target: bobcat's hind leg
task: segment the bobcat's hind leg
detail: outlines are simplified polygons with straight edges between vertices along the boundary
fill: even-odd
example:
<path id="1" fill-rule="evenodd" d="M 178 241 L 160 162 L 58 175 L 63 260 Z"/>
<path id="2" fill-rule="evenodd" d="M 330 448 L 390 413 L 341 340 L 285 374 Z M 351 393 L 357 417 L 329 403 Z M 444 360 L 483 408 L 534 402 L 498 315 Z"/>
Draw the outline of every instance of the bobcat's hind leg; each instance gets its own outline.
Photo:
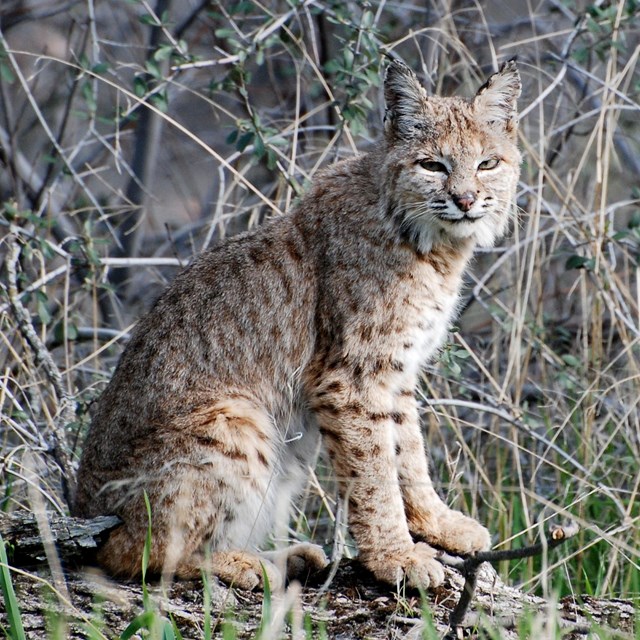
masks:
<path id="1" fill-rule="evenodd" d="M 109 574 L 115 577 L 126 579 L 132 579 L 141 574 L 142 558 L 145 536 L 131 535 L 124 524 L 111 532 L 106 542 L 99 550 L 97 556 L 98 564 Z M 158 555 L 156 546 L 156 554 L 149 559 L 152 566 L 152 573 L 162 562 L 159 556 L 164 554 L 164 548 Z"/>
<path id="2" fill-rule="evenodd" d="M 135 494 L 130 491 L 118 512 L 124 524 L 112 534 L 99 556 L 98 561 L 114 576 L 138 576 L 148 525 L 142 492 L 146 491 L 151 507 L 152 543 L 148 569 L 149 573 L 188 578 L 199 576 L 202 569 L 209 570 L 223 580 L 245 588 L 254 588 L 262 583 L 262 562 L 258 554 L 251 551 L 260 547 L 273 529 L 276 500 L 274 427 L 270 418 L 258 405 L 245 398 L 233 397 L 184 416 L 174 429 L 165 429 L 165 456 L 161 461 L 139 453 L 138 483 Z M 275 586 L 282 584 L 282 577 L 272 562 L 264 561 L 265 571 Z"/>
<path id="3" fill-rule="evenodd" d="M 273 562 L 256 554 L 240 550 L 212 552 L 208 557 L 198 552 L 180 558 L 171 569 L 170 573 L 180 579 L 191 580 L 200 578 L 203 572 L 209 572 L 230 586 L 248 590 L 264 587 L 263 572 L 267 575 L 271 589 L 275 591 L 284 585 L 282 574 Z M 125 578 L 132 578 L 140 573 L 142 554 L 142 547 L 121 528 L 113 532 L 98 554 L 99 563 L 112 575 Z M 156 548 L 155 553 L 153 544 L 149 565 L 149 571 L 157 576 L 166 568 L 168 555 L 164 547 Z"/>

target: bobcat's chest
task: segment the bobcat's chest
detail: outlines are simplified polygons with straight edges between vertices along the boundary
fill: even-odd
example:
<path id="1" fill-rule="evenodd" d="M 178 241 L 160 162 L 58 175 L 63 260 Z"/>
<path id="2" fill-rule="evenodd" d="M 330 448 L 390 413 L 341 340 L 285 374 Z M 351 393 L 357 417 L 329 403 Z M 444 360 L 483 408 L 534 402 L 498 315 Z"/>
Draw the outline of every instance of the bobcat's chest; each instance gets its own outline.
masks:
<path id="1" fill-rule="evenodd" d="M 394 357 L 403 363 L 403 370 L 412 376 L 417 374 L 420 368 L 429 361 L 444 342 L 451 322 L 457 311 L 461 281 L 462 267 L 454 262 L 443 262 L 428 256 L 415 266 L 405 284 L 398 288 L 400 294 L 396 299 L 395 312 L 399 328 L 398 340 L 395 345 Z"/>

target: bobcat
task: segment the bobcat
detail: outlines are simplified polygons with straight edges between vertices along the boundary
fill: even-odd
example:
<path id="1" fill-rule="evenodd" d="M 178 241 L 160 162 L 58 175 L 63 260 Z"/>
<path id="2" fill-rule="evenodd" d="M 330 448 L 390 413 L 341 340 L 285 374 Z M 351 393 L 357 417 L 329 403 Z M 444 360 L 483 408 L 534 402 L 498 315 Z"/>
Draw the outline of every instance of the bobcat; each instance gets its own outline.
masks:
<path id="1" fill-rule="evenodd" d="M 319 546 L 301 543 L 281 552 L 282 564 L 259 551 L 278 522 L 286 521 L 290 502 L 302 486 L 321 440 L 333 465 L 362 562 L 382 581 L 425 587 L 439 585 L 444 576 L 432 545 L 463 555 L 490 547 L 490 535 L 483 525 L 442 503 L 430 480 L 415 395 L 420 368 L 442 344 L 456 307 L 464 269 L 476 245 L 491 245 L 509 226 L 519 171 L 516 102 L 522 88 L 515 62 L 509 61 L 482 86 L 472 100 L 428 96 L 411 69 L 394 60 L 387 69 L 384 86 L 386 109 L 383 139 L 370 152 L 337 163 L 318 174 L 308 192 L 291 212 L 205 252 L 180 274 L 139 323 L 93 415 L 80 466 L 74 509 L 77 515 L 117 514 L 123 521 L 100 550 L 98 560 L 110 574 L 131 578 L 138 573 L 149 520 L 143 495 L 147 494 L 152 514 L 152 543 L 148 569 L 187 578 L 200 575 L 202 567 L 237 587 L 253 589 L 263 582 L 263 566 L 272 584 L 282 584 L 284 573 L 323 567 L 327 560 Z"/>

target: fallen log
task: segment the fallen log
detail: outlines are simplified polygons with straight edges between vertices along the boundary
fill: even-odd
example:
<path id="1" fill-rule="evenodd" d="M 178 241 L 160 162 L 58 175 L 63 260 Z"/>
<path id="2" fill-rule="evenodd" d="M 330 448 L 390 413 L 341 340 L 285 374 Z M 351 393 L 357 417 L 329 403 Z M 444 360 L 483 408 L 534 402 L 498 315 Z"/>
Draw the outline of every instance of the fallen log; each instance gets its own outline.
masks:
<path id="1" fill-rule="evenodd" d="M 27 567 L 41 564 L 46 561 L 46 544 L 50 543 L 54 544 L 59 557 L 67 565 L 79 565 L 93 562 L 96 550 L 107 538 L 110 531 L 119 525 L 120 521 L 116 516 L 102 516 L 92 519 L 83 519 L 64 516 L 53 512 L 46 512 L 46 519 L 50 535 L 41 533 L 39 521 L 33 512 L 25 511 L 19 511 L 9 514 L 0 513 L 0 533 L 8 549 L 9 558 L 14 566 Z"/>

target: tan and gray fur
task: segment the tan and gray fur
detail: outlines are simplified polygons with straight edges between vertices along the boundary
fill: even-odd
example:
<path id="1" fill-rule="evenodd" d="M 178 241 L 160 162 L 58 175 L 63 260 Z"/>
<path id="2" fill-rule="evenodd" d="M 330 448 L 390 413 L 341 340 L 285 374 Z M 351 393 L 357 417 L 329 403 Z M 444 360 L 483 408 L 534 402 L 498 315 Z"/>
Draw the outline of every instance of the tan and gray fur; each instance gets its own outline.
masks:
<path id="1" fill-rule="evenodd" d="M 436 586 L 444 578 L 431 544 L 461 555 L 490 547 L 490 533 L 476 521 L 446 506 L 435 491 L 429 475 L 415 396 L 420 368 L 442 344 L 456 308 L 463 272 L 476 245 L 491 245 L 509 226 L 519 172 L 516 105 L 521 83 L 512 60 L 487 81 L 472 100 L 429 96 L 405 64 L 390 62 L 385 79 L 386 116 L 384 137 L 369 153 L 336 163 L 320 173 L 293 211 L 201 254 L 175 280 L 138 325 L 95 411 L 80 465 L 75 513 L 82 516 L 116 513 L 123 521 L 100 551 L 99 562 L 112 574 L 131 577 L 138 573 L 148 522 L 142 491 L 148 495 L 152 513 L 151 571 L 168 570 L 182 577 L 198 576 L 203 568 L 240 587 L 253 588 L 262 583 L 262 563 L 273 582 L 280 583 L 282 571 L 260 551 L 305 481 L 320 439 L 331 460 L 348 507 L 348 521 L 363 562 L 379 579 L 393 583 L 403 579 L 418 587 Z M 286 550 L 288 572 L 321 566 L 327 561 L 318 546 L 302 544 Z"/>

